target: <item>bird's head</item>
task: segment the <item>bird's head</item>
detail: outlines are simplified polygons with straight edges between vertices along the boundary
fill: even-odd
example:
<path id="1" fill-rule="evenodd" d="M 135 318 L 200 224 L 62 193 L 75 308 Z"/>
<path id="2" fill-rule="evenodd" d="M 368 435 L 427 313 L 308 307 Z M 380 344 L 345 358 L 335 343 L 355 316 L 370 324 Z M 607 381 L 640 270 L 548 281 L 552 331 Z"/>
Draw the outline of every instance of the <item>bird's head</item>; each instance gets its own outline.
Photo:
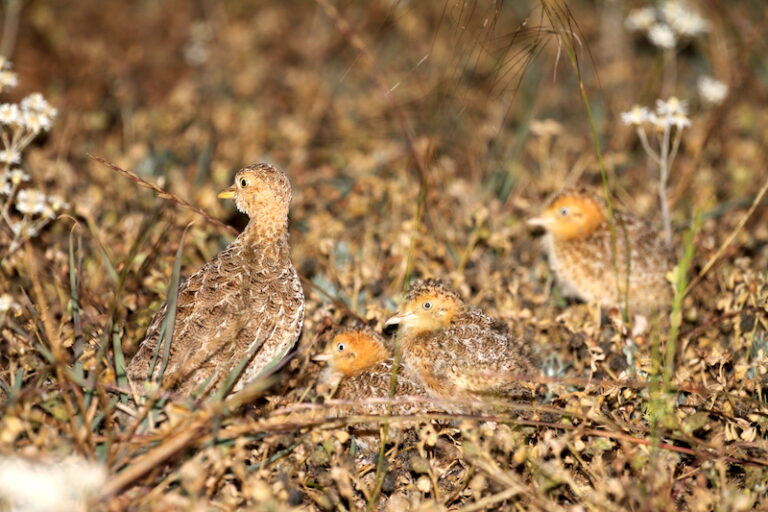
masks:
<path id="1" fill-rule="evenodd" d="M 353 376 L 378 363 L 390 357 L 390 352 L 386 347 L 382 338 L 372 330 L 364 328 L 354 328 L 341 331 L 335 334 L 326 350 L 317 360 L 328 360 L 332 369 L 346 376 Z"/>
<path id="2" fill-rule="evenodd" d="M 599 199 L 589 193 L 578 191 L 568 191 L 556 197 L 542 213 L 539 217 L 532 218 L 527 221 L 528 225 L 543 227 L 557 239 L 565 240 L 585 238 L 591 235 L 606 219 L 606 214 L 604 208 Z"/>
<path id="3" fill-rule="evenodd" d="M 418 281 L 411 285 L 410 289 L 397 313 L 386 321 L 386 325 L 399 324 L 404 331 L 417 332 L 436 330 L 448 327 L 454 317 L 464 309 L 464 303 L 460 296 L 440 281 L 435 279 L 428 279 L 423 281 Z"/>
<path id="4" fill-rule="evenodd" d="M 267 163 L 259 163 L 244 168 L 237 172 L 235 176 L 234 184 L 218 194 L 218 198 L 233 198 L 238 210 L 257 220 L 264 220 L 263 217 L 287 217 L 291 199 L 291 188 L 289 180 L 283 171 Z"/>

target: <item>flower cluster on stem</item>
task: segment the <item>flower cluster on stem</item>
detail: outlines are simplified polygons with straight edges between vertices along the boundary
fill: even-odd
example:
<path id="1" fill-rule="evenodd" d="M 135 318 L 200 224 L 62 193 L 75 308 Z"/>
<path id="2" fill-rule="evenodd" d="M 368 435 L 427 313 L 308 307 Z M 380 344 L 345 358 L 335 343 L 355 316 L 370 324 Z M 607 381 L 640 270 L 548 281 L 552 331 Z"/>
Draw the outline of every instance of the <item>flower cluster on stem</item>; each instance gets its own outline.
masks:
<path id="1" fill-rule="evenodd" d="M 709 30 L 709 22 L 704 18 L 686 2 L 682 0 L 668 0 L 663 2 L 657 7 L 644 7 L 630 11 L 625 23 L 627 28 L 633 31 L 644 32 L 652 44 L 663 49 L 674 49 L 681 39 L 689 39 L 705 33 Z"/>
<path id="2" fill-rule="evenodd" d="M 51 106 L 40 93 L 32 93 L 24 98 L 20 103 L 0 103 L 0 194 L 0 217 L 11 234 L 12 238 L 5 254 L 0 255 L 4 257 L 18 249 L 24 241 L 34 236 L 61 211 L 70 206 L 57 196 L 45 194 L 29 186 L 31 177 L 21 169 L 23 150 L 41 133 L 50 130 L 57 115 L 57 109 Z M 0 55 L 0 92 L 10 87 L 18 86 L 18 77 L 11 69 L 11 63 Z"/>
<path id="3" fill-rule="evenodd" d="M 664 235 L 666 244 L 671 245 L 672 232 L 670 212 L 666 194 L 670 170 L 677 155 L 681 143 L 683 130 L 691 125 L 686 102 L 682 101 L 674 96 L 665 101 L 657 100 L 655 110 L 642 106 L 636 105 L 629 111 L 621 114 L 623 123 L 634 127 L 644 150 L 655 164 L 659 167 L 659 196 L 664 226 Z"/>

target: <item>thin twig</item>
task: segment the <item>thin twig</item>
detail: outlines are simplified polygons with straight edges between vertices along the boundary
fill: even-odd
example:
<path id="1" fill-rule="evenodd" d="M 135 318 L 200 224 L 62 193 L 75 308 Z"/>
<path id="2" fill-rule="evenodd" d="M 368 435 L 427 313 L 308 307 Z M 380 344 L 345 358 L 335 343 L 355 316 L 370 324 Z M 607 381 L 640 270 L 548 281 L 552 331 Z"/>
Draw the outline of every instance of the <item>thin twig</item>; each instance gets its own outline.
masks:
<path id="1" fill-rule="evenodd" d="M 155 192 L 160 198 L 168 200 L 184 208 L 194 212 L 201 216 L 209 222 L 227 231 L 234 236 L 238 236 L 238 231 L 233 227 L 226 224 L 212 216 L 201 208 L 194 205 L 172 193 L 165 190 L 157 185 L 145 180 L 139 176 L 132 172 L 121 168 L 110 162 L 100 157 L 88 154 L 89 157 L 99 162 L 114 171 L 135 182 L 141 186 Z"/>
<path id="2" fill-rule="evenodd" d="M 762 200 L 768 190 L 768 180 L 767 178 L 751 205 L 749 209 L 741 219 L 737 225 L 718 249 L 714 255 L 713 254 L 696 277 L 690 282 L 683 295 L 686 296 L 714 266 L 720 259 L 727 248 L 732 244 L 736 237 L 746 224 L 749 219 L 753 214 Z"/>

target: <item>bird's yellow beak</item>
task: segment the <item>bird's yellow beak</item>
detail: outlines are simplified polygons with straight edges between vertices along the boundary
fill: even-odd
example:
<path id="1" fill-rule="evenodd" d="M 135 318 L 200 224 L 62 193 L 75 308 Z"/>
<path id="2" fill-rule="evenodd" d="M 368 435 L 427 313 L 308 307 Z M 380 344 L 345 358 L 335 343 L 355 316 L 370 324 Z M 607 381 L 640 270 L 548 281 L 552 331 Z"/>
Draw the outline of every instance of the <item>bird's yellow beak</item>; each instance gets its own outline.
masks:
<path id="1" fill-rule="evenodd" d="M 233 198 L 236 190 L 235 185 L 233 185 L 221 191 L 217 196 L 218 198 L 222 199 L 226 199 Z"/>
<path id="2" fill-rule="evenodd" d="M 319 354 L 318 354 L 312 358 L 315 361 L 321 362 L 330 360 L 332 358 L 332 354 L 328 352 L 323 352 Z"/>
<path id="3" fill-rule="evenodd" d="M 386 326 L 391 325 L 398 324 L 416 317 L 414 313 L 407 311 L 402 311 L 404 312 L 399 312 L 394 315 L 388 319 L 385 323 Z"/>

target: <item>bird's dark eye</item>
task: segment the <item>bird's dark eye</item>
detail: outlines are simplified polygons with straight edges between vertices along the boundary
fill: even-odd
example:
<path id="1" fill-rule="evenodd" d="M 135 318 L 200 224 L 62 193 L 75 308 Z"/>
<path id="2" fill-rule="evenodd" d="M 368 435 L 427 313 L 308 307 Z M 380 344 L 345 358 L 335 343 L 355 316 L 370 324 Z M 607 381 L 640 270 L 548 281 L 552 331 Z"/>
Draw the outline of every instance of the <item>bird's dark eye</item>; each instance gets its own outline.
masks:
<path id="1" fill-rule="evenodd" d="M 426 310 L 428 310 L 432 308 L 432 303 L 428 301 L 423 303 L 423 308 Z"/>
<path id="2" fill-rule="evenodd" d="M 569 210 L 567 207 L 564 207 L 560 208 L 559 212 L 561 216 L 566 216 L 569 214 Z"/>
<path id="3" fill-rule="evenodd" d="M 247 186 L 247 180 L 245 178 L 241 178 L 240 181 L 240 186 L 243 188 Z"/>
<path id="4" fill-rule="evenodd" d="M 346 347 L 344 343 L 338 343 L 337 346 L 337 350 L 338 352 L 342 352 L 344 351 Z"/>

